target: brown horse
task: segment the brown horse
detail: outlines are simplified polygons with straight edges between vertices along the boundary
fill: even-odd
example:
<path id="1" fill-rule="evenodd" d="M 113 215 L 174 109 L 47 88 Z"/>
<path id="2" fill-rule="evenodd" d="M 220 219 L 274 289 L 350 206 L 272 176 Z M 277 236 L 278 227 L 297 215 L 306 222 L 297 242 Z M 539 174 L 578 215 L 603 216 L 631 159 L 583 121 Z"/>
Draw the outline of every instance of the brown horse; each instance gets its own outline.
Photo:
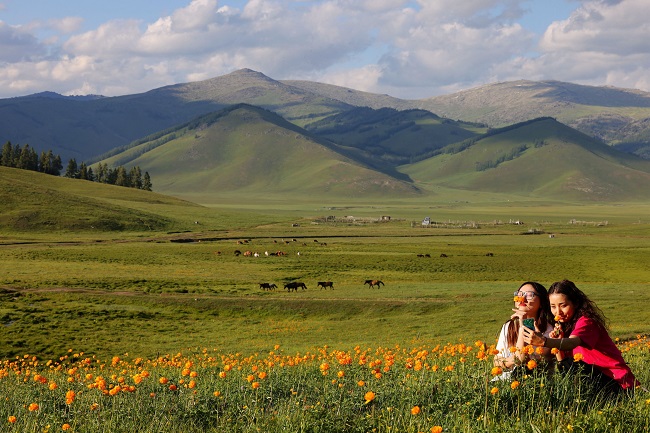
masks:
<path id="1" fill-rule="evenodd" d="M 289 292 L 298 290 L 298 288 L 302 288 L 303 290 L 307 289 L 306 285 L 302 282 L 292 282 L 284 284 L 284 288 Z"/>
<path id="2" fill-rule="evenodd" d="M 372 287 L 377 286 L 378 289 L 379 287 L 380 289 L 381 285 L 386 285 L 380 280 L 366 280 L 363 285 L 368 284 L 369 286 L 369 288 L 374 288 Z"/>
<path id="3" fill-rule="evenodd" d="M 273 283 L 259 283 L 260 289 L 267 290 L 275 290 L 276 287 L 277 289 L 277 285 Z"/>
<path id="4" fill-rule="evenodd" d="M 317 287 L 321 287 L 321 289 L 328 288 L 334 289 L 333 288 L 333 282 L 331 281 L 325 281 L 321 282 L 318 282 Z"/>

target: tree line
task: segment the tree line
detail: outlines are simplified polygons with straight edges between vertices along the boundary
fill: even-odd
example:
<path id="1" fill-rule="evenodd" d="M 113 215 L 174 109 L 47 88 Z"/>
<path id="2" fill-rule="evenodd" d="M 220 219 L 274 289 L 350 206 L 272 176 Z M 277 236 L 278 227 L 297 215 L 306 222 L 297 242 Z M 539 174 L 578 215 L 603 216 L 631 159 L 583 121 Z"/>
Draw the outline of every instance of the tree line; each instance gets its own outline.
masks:
<path id="1" fill-rule="evenodd" d="M 123 166 L 112 168 L 104 163 L 99 163 L 96 169 L 97 173 L 83 161 L 79 165 L 74 157 L 68 163 L 63 177 L 79 179 L 151 191 L 152 184 L 149 172 L 142 172 L 139 166 L 135 166 L 128 170 Z M 8 141 L 3 147 L 0 156 L 0 165 L 3 166 L 35 171 L 60 177 L 63 168 L 61 157 L 50 150 L 41 152 L 39 157 L 35 149 L 27 144 L 23 146 L 13 145 Z"/>

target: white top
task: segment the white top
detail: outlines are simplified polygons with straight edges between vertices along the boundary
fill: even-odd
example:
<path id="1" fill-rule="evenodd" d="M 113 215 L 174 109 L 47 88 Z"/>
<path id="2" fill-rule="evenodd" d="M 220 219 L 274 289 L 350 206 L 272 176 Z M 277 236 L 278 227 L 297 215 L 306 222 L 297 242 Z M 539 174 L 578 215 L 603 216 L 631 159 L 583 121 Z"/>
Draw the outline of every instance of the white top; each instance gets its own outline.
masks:
<path id="1" fill-rule="evenodd" d="M 507 334 L 509 325 L 513 323 L 509 321 L 503 325 L 499 335 L 497 343 L 496 348 L 499 352 L 497 356 L 502 356 L 500 357 L 506 358 L 512 355 L 510 351 L 510 347 L 507 342 Z M 511 370 L 506 370 L 499 376 L 495 376 L 491 381 L 500 380 L 509 380 L 512 372 Z M 550 324 L 547 324 L 547 328 L 543 335 L 548 337 L 553 328 Z M 541 357 L 538 353 L 532 353 L 531 358 L 539 360 Z"/>

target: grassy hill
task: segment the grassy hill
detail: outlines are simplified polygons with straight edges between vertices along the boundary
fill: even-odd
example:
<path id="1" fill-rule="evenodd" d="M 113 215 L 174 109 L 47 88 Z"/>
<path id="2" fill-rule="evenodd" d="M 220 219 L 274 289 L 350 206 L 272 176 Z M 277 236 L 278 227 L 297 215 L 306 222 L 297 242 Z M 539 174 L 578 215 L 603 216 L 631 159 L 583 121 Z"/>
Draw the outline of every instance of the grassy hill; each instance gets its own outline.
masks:
<path id="1" fill-rule="evenodd" d="M 344 155 L 345 149 L 324 140 L 316 138 L 270 111 L 247 105 L 238 105 L 197 119 L 165 134 L 140 143 L 103 161 L 110 165 L 140 166 L 143 171 L 148 171 L 154 180 L 154 189 L 161 193 L 179 196 L 201 203 L 212 202 L 216 196 L 231 195 L 263 198 L 276 197 L 309 197 L 316 202 L 318 197 L 347 199 L 381 197 L 416 197 L 421 193 L 410 184 L 369 168 Z"/>
<path id="2" fill-rule="evenodd" d="M 462 144 L 448 146 L 441 154 L 426 160 L 400 168 L 424 189 L 437 185 L 464 190 L 483 191 L 552 198 L 556 200 L 601 201 L 646 200 L 650 197 L 650 162 L 615 150 L 604 144 L 549 118 L 544 118 L 494 132 L 476 141 L 470 140 Z"/>
<path id="3" fill-rule="evenodd" d="M 24 232 L 55 231 L 94 232 L 139 231 L 143 232 L 173 230 L 182 230 L 191 227 L 196 218 L 208 215 L 208 210 L 195 204 L 156 193 L 75 179 L 63 178 L 39 173 L 0 166 L 0 201 L 2 205 L 0 212 L 0 231 L 20 231 Z"/>

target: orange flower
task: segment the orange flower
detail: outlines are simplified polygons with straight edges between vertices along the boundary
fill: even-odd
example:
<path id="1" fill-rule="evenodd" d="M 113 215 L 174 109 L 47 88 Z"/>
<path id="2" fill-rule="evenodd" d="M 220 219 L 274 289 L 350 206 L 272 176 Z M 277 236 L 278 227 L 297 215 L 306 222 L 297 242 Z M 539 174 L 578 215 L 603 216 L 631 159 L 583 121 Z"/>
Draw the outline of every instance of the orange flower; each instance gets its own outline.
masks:
<path id="1" fill-rule="evenodd" d="M 555 315 L 554 317 L 554 321 L 557 322 L 559 322 L 561 320 L 561 316 L 559 315 Z"/>
<path id="2" fill-rule="evenodd" d="M 52 390 L 54 390 L 58 388 L 58 386 L 55 382 L 51 382 L 49 385 L 49 389 Z"/>
<path id="3" fill-rule="evenodd" d="M 575 362 L 579 362 L 583 360 L 583 354 L 581 353 L 577 353 L 573 355 L 574 361 Z"/>
<path id="4" fill-rule="evenodd" d="M 499 390 L 497 387 L 493 387 L 490 392 L 493 395 L 497 394 Z"/>
<path id="5" fill-rule="evenodd" d="M 62 425 L 62 430 L 67 431 L 65 430 L 69 430 L 71 428 L 70 424 L 66 424 L 68 423 Z"/>
<path id="6" fill-rule="evenodd" d="M 440 426 L 435 426 L 430 429 L 430 432 L 433 433 L 441 433 L 443 432 L 443 428 Z"/>
<path id="7" fill-rule="evenodd" d="M 492 368 L 491 373 L 492 376 L 497 376 L 502 374 L 503 372 L 502 368 L 496 366 Z"/>
<path id="8" fill-rule="evenodd" d="M 13 424 L 14 423 L 18 420 L 17 419 L 15 416 L 9 416 L 8 418 L 8 422 Z"/>
<path id="9" fill-rule="evenodd" d="M 221 393 L 220 391 L 216 391 L 212 394 L 216 397 L 218 397 L 222 394 Z"/>
<path id="10" fill-rule="evenodd" d="M 169 386 L 169 390 L 171 391 L 175 391 L 177 390 L 177 386 L 173 384 Z"/>
<path id="11" fill-rule="evenodd" d="M 39 409 L 39 405 L 36 403 L 31 403 L 28 407 L 29 411 L 37 411 Z"/>
<path id="12" fill-rule="evenodd" d="M 168 383 L 168 379 L 166 377 L 162 377 L 159 379 L 159 383 L 164 385 Z"/>
<path id="13" fill-rule="evenodd" d="M 227 375 L 225 371 L 221 371 L 219 374 L 219 377 L 223 379 L 226 378 L 226 374 Z"/>
<path id="14" fill-rule="evenodd" d="M 260 387 L 260 383 L 258 382 L 252 382 L 252 388 L 254 389 L 258 389 Z"/>
<path id="15" fill-rule="evenodd" d="M 96 403 L 92 403 L 94 404 L 91 404 L 90 409 L 92 411 L 96 410 L 99 406 L 100 405 Z"/>
<path id="16" fill-rule="evenodd" d="M 361 387 L 365 386 L 365 382 L 363 380 L 359 380 L 357 383 L 357 385 Z"/>
<path id="17" fill-rule="evenodd" d="M 265 372 L 259 372 L 258 374 L 258 378 L 262 380 L 266 378 L 267 377 L 267 373 Z"/>
<path id="18" fill-rule="evenodd" d="M 188 388 L 192 389 L 196 387 L 196 381 L 192 380 L 191 380 L 188 385 Z"/>
<path id="19" fill-rule="evenodd" d="M 343 378 L 345 376 L 345 372 L 341 370 L 339 371 L 338 371 L 337 375 L 339 378 Z"/>
<path id="20" fill-rule="evenodd" d="M 411 410 L 411 414 L 413 415 L 417 415 L 419 414 L 421 410 L 419 406 L 414 406 Z"/>
<path id="21" fill-rule="evenodd" d="M 70 390 L 66 392 L 66 404 L 70 405 L 71 404 L 73 403 L 76 396 L 76 394 L 74 391 Z"/>
<path id="22" fill-rule="evenodd" d="M 249 382 L 253 382 L 255 378 L 254 375 L 250 374 L 252 375 L 248 375 L 247 377 L 247 381 Z"/>
<path id="23" fill-rule="evenodd" d="M 556 355 L 558 352 L 559 354 L 559 349 L 555 348 L 552 348 L 551 350 L 551 354 Z"/>
<path id="24" fill-rule="evenodd" d="M 517 303 L 523 303 L 525 300 L 526 299 L 522 296 L 514 296 L 513 301 Z"/>
<path id="25" fill-rule="evenodd" d="M 515 381 L 512 382 L 510 386 L 512 390 L 513 389 L 514 390 L 519 387 L 520 383 L 520 382 L 515 380 Z"/>
<path id="26" fill-rule="evenodd" d="M 531 359 L 531 360 L 528 361 L 527 364 L 526 363 L 528 369 L 531 370 L 535 369 L 537 367 L 537 363 L 536 361 Z"/>
<path id="27" fill-rule="evenodd" d="M 370 391 L 367 391 L 364 396 L 365 404 L 367 404 L 374 400 L 376 396 L 374 392 Z"/>

